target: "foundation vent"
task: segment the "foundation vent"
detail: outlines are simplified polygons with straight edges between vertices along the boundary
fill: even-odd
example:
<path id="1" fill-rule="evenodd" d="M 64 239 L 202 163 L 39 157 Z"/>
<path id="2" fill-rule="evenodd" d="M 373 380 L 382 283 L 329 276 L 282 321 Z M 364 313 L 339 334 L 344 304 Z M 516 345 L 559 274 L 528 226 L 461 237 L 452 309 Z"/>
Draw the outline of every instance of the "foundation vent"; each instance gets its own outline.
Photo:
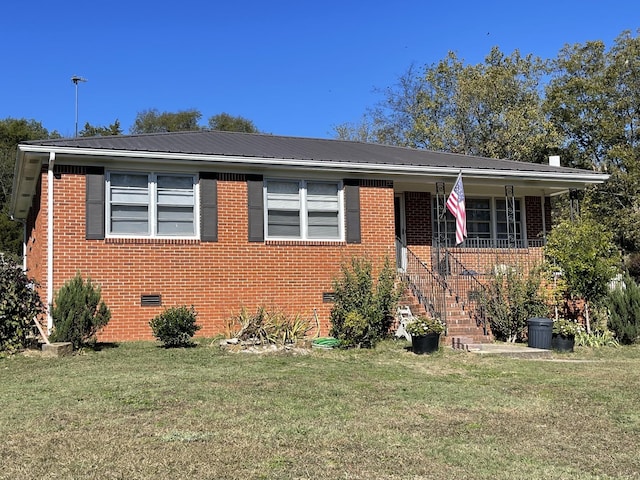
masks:
<path id="1" fill-rule="evenodd" d="M 162 305 L 161 296 L 162 295 L 156 294 L 146 294 L 141 295 L 141 306 L 160 306 Z"/>

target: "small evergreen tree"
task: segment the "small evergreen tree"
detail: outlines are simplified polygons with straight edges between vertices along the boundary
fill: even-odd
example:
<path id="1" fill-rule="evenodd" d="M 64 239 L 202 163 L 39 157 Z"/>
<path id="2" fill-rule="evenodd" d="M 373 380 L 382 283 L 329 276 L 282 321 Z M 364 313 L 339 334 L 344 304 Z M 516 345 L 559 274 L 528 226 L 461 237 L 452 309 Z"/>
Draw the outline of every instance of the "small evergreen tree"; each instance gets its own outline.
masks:
<path id="1" fill-rule="evenodd" d="M 610 313 L 608 326 L 615 334 L 619 342 L 625 344 L 637 343 L 640 339 L 640 287 L 630 275 L 626 274 L 623 279 L 622 284 L 618 286 L 609 293 L 607 300 L 607 305 Z"/>
<path id="2" fill-rule="evenodd" d="M 0 351 L 14 352 L 27 346 L 28 338 L 35 326 L 33 319 L 43 312 L 42 303 L 33 283 L 27 276 L 21 267 L 0 253 Z"/>
<path id="3" fill-rule="evenodd" d="M 335 301 L 330 316 L 332 326 L 330 334 L 341 340 L 344 345 L 355 346 L 374 346 L 377 341 L 388 336 L 401 290 L 400 286 L 396 284 L 396 275 L 387 257 L 374 284 L 372 264 L 368 259 L 353 257 L 350 264 L 342 264 L 342 277 L 333 282 Z"/>
<path id="4" fill-rule="evenodd" d="M 95 336 L 100 329 L 106 326 L 111 317 L 110 311 L 106 305 L 101 299 L 101 288 L 93 284 L 90 278 L 84 281 L 79 272 L 74 278 L 64 284 L 55 297 L 55 302 L 52 312 L 54 328 L 49 340 L 57 342 L 71 342 L 74 349 L 78 349 L 87 343 L 95 341 Z"/>

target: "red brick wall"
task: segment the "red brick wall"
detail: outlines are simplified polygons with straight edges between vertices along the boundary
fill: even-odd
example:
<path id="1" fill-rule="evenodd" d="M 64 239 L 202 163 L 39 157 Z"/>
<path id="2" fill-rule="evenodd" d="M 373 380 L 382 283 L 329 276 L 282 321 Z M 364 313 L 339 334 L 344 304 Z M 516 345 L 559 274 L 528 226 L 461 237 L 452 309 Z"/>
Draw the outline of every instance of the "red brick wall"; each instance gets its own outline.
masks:
<path id="1" fill-rule="evenodd" d="M 312 319 L 316 308 L 324 335 L 328 332 L 331 303 L 322 303 L 322 293 L 331 291 L 332 280 L 339 272 L 340 264 L 354 255 L 366 255 L 377 263 L 387 257 L 394 259 L 394 204 L 392 184 L 385 182 L 364 182 L 360 188 L 362 239 L 360 244 L 325 242 L 276 242 L 248 243 L 247 187 L 243 175 L 225 175 L 218 182 L 219 242 L 207 242 L 176 240 L 85 240 L 85 179 L 82 168 L 56 167 L 61 173 L 55 180 L 54 290 L 56 291 L 79 271 L 101 286 L 103 298 L 112 312 L 112 320 L 100 335 L 101 341 L 114 341 L 152 338 L 148 322 L 165 308 L 178 305 L 193 305 L 198 313 L 198 323 L 203 326 L 198 335 L 211 336 L 225 331 L 226 322 L 243 307 L 253 312 L 259 305 Z M 46 231 L 46 177 L 45 173 L 38 215 L 30 223 L 32 227 L 29 241 L 28 266 L 46 293 Z M 144 294 L 162 294 L 162 307 L 140 307 L 140 297 Z"/>
<path id="2" fill-rule="evenodd" d="M 430 192 L 405 192 L 405 199 L 407 247 L 431 268 L 432 238 L 432 209 Z M 540 261 L 542 253 L 541 249 L 483 249 L 450 247 L 450 251 L 468 269 L 483 274 L 490 273 L 496 265 L 504 263 L 528 268 Z M 525 199 L 525 208 L 527 239 L 532 240 L 541 239 L 544 225 L 548 232 L 551 224 L 549 197 L 545 198 L 545 210 L 546 224 L 543 225 L 542 217 L 543 213 L 541 197 L 528 195 Z"/>
<path id="3" fill-rule="evenodd" d="M 431 245 L 432 239 L 432 225 L 431 202 L 431 197 L 429 192 L 405 192 L 406 229 L 407 245 Z"/>

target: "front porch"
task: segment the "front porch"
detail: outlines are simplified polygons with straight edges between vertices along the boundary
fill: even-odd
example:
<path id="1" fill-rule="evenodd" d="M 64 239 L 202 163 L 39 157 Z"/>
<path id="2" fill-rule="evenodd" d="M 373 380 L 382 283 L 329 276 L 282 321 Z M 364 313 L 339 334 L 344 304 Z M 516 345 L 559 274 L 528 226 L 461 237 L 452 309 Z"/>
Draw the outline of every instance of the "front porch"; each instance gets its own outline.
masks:
<path id="1" fill-rule="evenodd" d="M 455 245 L 455 225 L 453 217 L 445 210 L 446 197 L 443 185 L 436 185 L 434 192 L 414 191 L 395 192 L 396 264 L 399 276 L 406 284 L 409 292 L 415 299 L 415 307 L 442 319 L 447 326 L 445 342 L 485 343 L 493 341 L 487 317 L 479 301 L 487 279 L 495 272 L 510 267 L 517 267 L 527 271 L 542 261 L 546 234 L 551 225 L 550 199 L 542 195 L 525 195 L 517 198 L 512 187 L 505 188 L 505 196 L 492 198 L 486 187 L 476 199 L 468 193 L 467 223 L 468 235 L 462 244 Z M 470 192 L 478 188 L 471 185 Z"/>
<path id="2" fill-rule="evenodd" d="M 525 249 L 477 249 L 460 247 L 447 249 L 443 248 L 433 248 L 420 256 L 411 249 L 402 243 L 400 239 L 396 239 L 396 259 L 399 278 L 406 283 L 408 294 L 414 298 L 405 298 L 403 302 L 411 304 L 416 313 L 427 313 L 443 320 L 447 326 L 446 334 L 447 342 L 464 339 L 464 343 L 484 343 L 493 341 L 488 320 L 480 301 L 486 280 L 496 271 L 514 267 L 528 270 L 541 262 L 543 258 L 542 246 L 531 246 Z"/>

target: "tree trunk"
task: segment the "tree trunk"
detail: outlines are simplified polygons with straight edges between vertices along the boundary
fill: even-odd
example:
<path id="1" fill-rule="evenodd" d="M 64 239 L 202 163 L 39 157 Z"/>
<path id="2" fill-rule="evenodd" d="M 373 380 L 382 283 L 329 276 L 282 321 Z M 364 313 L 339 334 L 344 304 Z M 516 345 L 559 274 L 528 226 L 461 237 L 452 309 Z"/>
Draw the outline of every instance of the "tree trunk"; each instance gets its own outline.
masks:
<path id="1" fill-rule="evenodd" d="M 589 311 L 589 304 L 587 300 L 585 299 L 584 305 L 585 317 L 586 330 L 587 334 L 591 334 L 590 318 Z"/>

